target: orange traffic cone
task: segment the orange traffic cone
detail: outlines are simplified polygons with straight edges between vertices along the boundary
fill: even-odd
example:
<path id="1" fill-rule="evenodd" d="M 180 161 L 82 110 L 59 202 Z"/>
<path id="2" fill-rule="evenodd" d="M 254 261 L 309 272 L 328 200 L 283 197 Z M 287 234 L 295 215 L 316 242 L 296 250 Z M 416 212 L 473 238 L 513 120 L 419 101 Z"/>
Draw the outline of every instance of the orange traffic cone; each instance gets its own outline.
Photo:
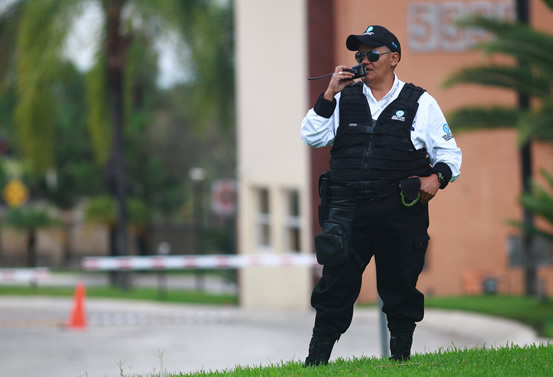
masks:
<path id="1" fill-rule="evenodd" d="M 71 329 L 85 329 L 87 325 L 84 305 L 85 297 L 85 286 L 81 281 L 76 287 L 74 297 L 74 303 L 70 318 L 68 324 L 67 322 L 67 327 Z"/>

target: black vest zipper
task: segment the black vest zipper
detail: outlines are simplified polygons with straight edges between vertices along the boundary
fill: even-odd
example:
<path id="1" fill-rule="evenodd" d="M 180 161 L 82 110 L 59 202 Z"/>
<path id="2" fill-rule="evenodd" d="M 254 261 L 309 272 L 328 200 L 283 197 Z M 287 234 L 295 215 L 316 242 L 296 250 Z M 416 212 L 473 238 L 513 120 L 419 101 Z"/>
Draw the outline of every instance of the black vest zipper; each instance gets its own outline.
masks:
<path id="1" fill-rule="evenodd" d="M 368 145 L 363 155 L 363 176 L 365 177 L 369 177 L 368 164 L 369 166 L 369 159 L 371 154 L 372 146 L 373 134 L 377 121 L 371 118 L 372 122 L 372 126 L 371 131 L 369 135 L 369 140 Z"/>

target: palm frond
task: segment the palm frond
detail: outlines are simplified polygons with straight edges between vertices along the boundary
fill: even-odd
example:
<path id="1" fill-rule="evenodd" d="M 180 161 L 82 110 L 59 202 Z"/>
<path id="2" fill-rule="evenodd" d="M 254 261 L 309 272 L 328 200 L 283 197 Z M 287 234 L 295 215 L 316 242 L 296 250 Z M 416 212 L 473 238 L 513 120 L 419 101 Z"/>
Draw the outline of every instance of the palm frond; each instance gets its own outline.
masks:
<path id="1" fill-rule="evenodd" d="M 105 67 L 103 63 L 103 59 L 100 58 L 91 70 L 87 74 L 86 79 L 87 83 L 86 90 L 86 96 L 89 110 L 88 113 L 88 128 L 91 136 L 95 159 L 99 165 L 104 165 L 108 159 L 112 138 L 112 133 L 109 109 L 106 102 L 106 92 Z"/>
<path id="2" fill-rule="evenodd" d="M 64 223 L 57 217 L 52 215 L 45 209 L 34 206 L 28 206 L 30 207 L 14 208 L 9 210 L 4 216 L 3 220 L 6 225 L 12 228 L 24 231 L 33 230 L 57 226 L 60 226 Z"/>
<path id="3" fill-rule="evenodd" d="M 17 33 L 18 26 L 20 21 L 24 3 L 21 1 L 16 1 L 7 5 L 7 6 L 0 15 L 0 90 L 4 90 L 6 85 L 10 80 L 9 74 L 13 72 L 16 58 Z"/>
<path id="4" fill-rule="evenodd" d="M 532 192 L 521 195 L 521 202 L 524 207 L 528 209 L 535 214 L 545 219 L 549 223 L 553 224 L 553 198 L 551 188 L 548 190 L 538 184 L 534 181 L 532 181 Z"/>
<path id="5" fill-rule="evenodd" d="M 521 195 L 520 200 L 521 204 L 532 213 L 541 218 L 550 224 L 553 224 L 553 175 L 544 169 L 539 172 L 545 179 L 548 186 L 547 188 L 540 185 L 533 179 L 531 183 L 532 188 L 531 192 Z M 549 229 L 544 229 L 540 227 L 520 221 L 513 220 L 509 220 L 508 223 L 531 233 L 539 235 L 547 238 L 553 240 L 553 232 Z"/>
<path id="6" fill-rule="evenodd" d="M 88 201 L 84 211 L 84 216 L 86 221 L 94 223 L 105 224 L 115 224 L 117 217 L 117 211 L 116 204 L 113 198 L 108 196 L 100 196 L 93 198 Z"/>
<path id="7" fill-rule="evenodd" d="M 482 17 L 478 17 L 461 22 L 461 25 L 481 28 L 493 34 L 494 38 L 481 44 L 476 47 L 490 54 L 503 54 L 514 57 L 518 61 L 536 69 L 544 76 L 553 81 L 553 36 L 542 31 L 535 29 L 528 25 L 518 23 L 508 22 Z"/>
<path id="8" fill-rule="evenodd" d="M 191 97 L 191 108 L 196 109 L 191 115 L 191 123 L 199 132 L 202 125 L 213 123 L 223 126 L 223 131 L 229 131 L 229 137 L 232 130 L 230 126 L 234 121 L 234 75 L 230 74 L 233 70 L 233 43 L 232 6 L 206 0 L 184 1 L 175 0 L 163 2 L 158 12 L 168 24 L 180 33 L 187 50 L 186 62 L 191 66 L 191 75 L 190 86 L 195 95 Z M 227 31 L 222 34 L 221 30 Z"/>
<path id="9" fill-rule="evenodd" d="M 487 108 L 481 107 L 467 107 L 459 109 L 448 114 L 448 121 L 452 128 L 457 132 L 462 132 L 481 129 L 504 128 L 516 128 L 521 113 L 516 109 L 496 106 Z"/>
<path id="10" fill-rule="evenodd" d="M 15 111 L 14 119 L 17 130 L 19 142 L 25 158 L 34 165 L 39 172 L 44 172 L 53 165 L 55 144 L 55 128 L 57 116 L 55 95 L 53 91 L 55 80 L 59 73 L 63 45 L 68 29 L 66 25 L 73 13 L 74 6 L 79 5 L 73 0 L 44 0 L 25 2 L 17 39 L 18 60 L 17 65 L 17 90 L 18 100 Z"/>
<path id="11" fill-rule="evenodd" d="M 553 174 L 552 174 L 543 169 L 544 168 L 540 169 L 540 173 L 544 178 L 551 188 L 553 191 Z"/>
<path id="12" fill-rule="evenodd" d="M 530 193 L 523 194 L 520 198 L 521 204 L 527 209 L 550 224 L 553 224 L 553 175 L 544 169 L 539 172 L 545 180 L 548 187 L 541 186 L 533 179 L 531 183 L 532 189 Z M 549 230 L 538 227 L 518 221 L 510 221 L 511 224 L 528 231 L 545 237 L 549 239 L 553 239 L 553 233 Z"/>
<path id="13" fill-rule="evenodd" d="M 553 142 L 553 98 L 544 103 L 540 108 L 534 111 L 526 113 L 525 115 L 520 118 L 518 128 L 518 137 L 521 144 L 533 139 L 549 142 Z"/>
<path id="14" fill-rule="evenodd" d="M 512 89 L 522 93 L 540 98 L 550 97 L 551 93 L 551 89 L 546 80 L 539 76 L 532 73 L 530 69 L 524 67 L 516 66 L 492 65 L 494 66 L 484 66 L 468 67 L 456 72 L 448 78 L 444 84 L 445 87 L 450 87 L 456 84 L 464 83 Z"/>
<path id="15" fill-rule="evenodd" d="M 537 227 L 526 223 L 519 220 L 514 220 L 510 219 L 512 220 L 506 220 L 506 223 L 510 225 L 514 226 L 522 230 L 532 234 L 544 237 L 546 239 L 553 240 L 553 233 L 550 232 Z"/>
<path id="16" fill-rule="evenodd" d="M 89 200 L 85 208 L 84 213 L 85 220 L 91 223 L 110 225 L 115 225 L 117 218 L 117 204 L 113 198 L 109 196 L 98 196 Z M 129 217 L 130 223 L 136 226 L 144 226 L 148 224 L 150 220 L 150 213 L 145 203 L 139 200 L 132 198 L 128 200 L 127 205 L 129 209 Z"/>

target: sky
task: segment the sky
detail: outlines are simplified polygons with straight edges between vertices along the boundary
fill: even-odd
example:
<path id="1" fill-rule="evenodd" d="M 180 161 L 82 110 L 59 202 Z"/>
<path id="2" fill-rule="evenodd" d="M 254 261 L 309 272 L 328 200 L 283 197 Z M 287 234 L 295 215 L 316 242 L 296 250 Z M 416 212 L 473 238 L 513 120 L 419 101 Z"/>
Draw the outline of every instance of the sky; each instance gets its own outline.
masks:
<path id="1" fill-rule="evenodd" d="M 94 55 L 98 46 L 102 23 L 102 15 L 100 7 L 97 2 L 90 2 L 85 6 L 81 15 L 75 19 L 65 47 L 65 54 L 81 71 L 87 71 L 92 67 L 94 60 Z M 182 47 L 178 48 L 178 36 L 174 33 L 163 35 L 156 40 L 155 47 L 159 57 L 158 63 L 160 72 L 157 81 L 159 86 L 163 88 L 167 88 L 177 83 L 185 82 L 189 76 L 189 72 L 186 68 L 185 56 L 177 51 L 182 51 Z"/>
<path id="2" fill-rule="evenodd" d="M 99 43 L 100 28 L 102 24 L 102 19 L 101 10 L 97 2 L 88 2 L 83 8 L 82 12 L 74 21 L 64 48 L 64 55 L 70 59 L 81 71 L 87 71 L 92 67 L 94 60 L 94 55 Z M 170 34 L 161 35 L 155 42 L 155 47 L 158 54 L 159 74 L 157 81 L 158 85 L 163 88 L 167 88 L 177 83 L 186 82 L 190 75 L 189 71 L 186 67 L 186 55 L 179 43 L 176 33 Z M 1 13 L 15 0 L 0 0 L 0 13 Z"/>

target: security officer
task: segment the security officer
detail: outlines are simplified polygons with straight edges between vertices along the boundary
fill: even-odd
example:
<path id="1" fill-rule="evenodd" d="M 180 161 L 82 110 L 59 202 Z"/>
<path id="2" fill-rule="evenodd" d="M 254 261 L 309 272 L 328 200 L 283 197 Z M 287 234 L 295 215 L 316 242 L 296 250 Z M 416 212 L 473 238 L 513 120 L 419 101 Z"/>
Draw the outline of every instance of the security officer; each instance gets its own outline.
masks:
<path id="1" fill-rule="evenodd" d="M 311 304 L 316 310 L 315 322 L 305 366 L 327 364 L 334 344 L 351 324 L 354 304 L 360 292 L 362 273 L 374 255 L 376 265 L 377 288 L 389 324 L 391 360 L 409 360 L 415 323 L 423 320 L 424 296 L 415 286 L 423 267 L 428 240 L 428 201 L 459 176 L 462 157 L 441 110 L 435 99 L 420 87 L 400 81 L 394 72 L 401 58 L 401 46 L 394 34 L 382 26 L 372 25 L 362 35 L 350 35 L 346 41 L 347 48 L 355 53 L 355 60 L 367 70 L 361 81 L 354 82 L 350 66 L 337 65 L 326 91 L 319 97 L 313 109 L 309 110 L 302 123 L 302 139 L 311 147 L 332 146 L 329 172 L 321 176 L 319 183 L 321 196 L 320 221 L 324 231 L 314 239 L 318 262 L 324 265 L 322 277 L 313 290 Z"/>

